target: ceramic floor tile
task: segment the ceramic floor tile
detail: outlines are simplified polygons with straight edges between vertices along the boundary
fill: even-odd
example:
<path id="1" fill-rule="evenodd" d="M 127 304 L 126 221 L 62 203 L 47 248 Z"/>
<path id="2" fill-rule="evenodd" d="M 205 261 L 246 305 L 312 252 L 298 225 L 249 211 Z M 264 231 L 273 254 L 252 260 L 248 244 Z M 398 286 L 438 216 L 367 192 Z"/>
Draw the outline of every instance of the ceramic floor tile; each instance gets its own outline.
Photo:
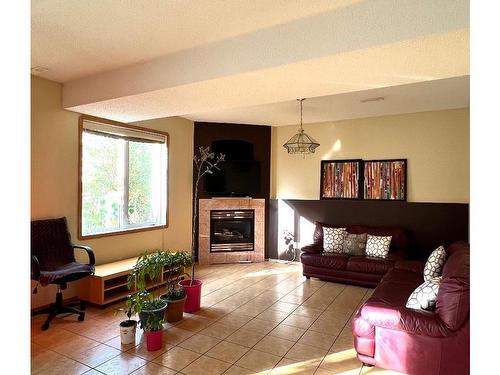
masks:
<path id="1" fill-rule="evenodd" d="M 286 325 L 281 323 L 269 333 L 269 335 L 293 341 L 296 341 L 300 339 L 300 337 L 307 331 L 304 329 L 300 328 Z"/>
<path id="2" fill-rule="evenodd" d="M 90 349 L 99 345 L 99 342 L 93 340 L 79 335 L 73 334 L 73 337 L 72 337 L 66 341 L 50 346 L 51 350 L 52 350 L 68 357 L 73 358 L 80 353 Z"/>
<path id="3" fill-rule="evenodd" d="M 243 329 L 252 330 L 256 332 L 260 332 L 266 334 L 268 333 L 275 328 L 278 324 L 279 323 L 275 322 L 256 318 L 247 323 L 241 328 Z"/>
<path id="4" fill-rule="evenodd" d="M 292 341 L 273 336 L 266 336 L 252 348 L 261 351 L 281 357 L 285 355 L 291 348 L 296 342 Z"/>
<path id="5" fill-rule="evenodd" d="M 219 343 L 220 339 L 200 334 L 197 334 L 192 336 L 178 345 L 180 347 L 202 354 L 206 352 Z"/>
<path id="6" fill-rule="evenodd" d="M 250 316 L 239 314 L 233 312 L 218 320 L 217 322 L 224 325 L 236 328 L 240 328 L 245 324 L 252 320 L 252 317 Z"/>
<path id="7" fill-rule="evenodd" d="M 120 353 L 119 355 L 100 365 L 95 369 L 108 375 L 122 375 L 129 374 L 147 363 L 147 361 L 139 357 L 131 355 L 127 353 Z"/>
<path id="8" fill-rule="evenodd" d="M 90 368 L 78 362 L 50 350 L 47 350 L 33 357 L 31 361 L 31 374 L 36 375 L 73 375 L 82 374 L 90 370 Z"/>
<path id="9" fill-rule="evenodd" d="M 224 339 L 233 333 L 237 330 L 237 328 L 225 325 L 217 322 L 213 324 L 198 333 L 205 335 L 213 337 L 220 339 Z"/>
<path id="10" fill-rule="evenodd" d="M 195 318 L 185 319 L 177 324 L 176 325 L 177 328 L 186 330 L 194 332 L 198 332 L 208 327 L 215 322 L 213 321 L 215 320 L 205 318 L 200 316 L 200 317 Z"/>
<path id="11" fill-rule="evenodd" d="M 329 349 L 332 345 L 335 339 L 335 336 L 323 334 L 315 331 L 308 330 L 298 341 L 298 343 L 303 344 L 314 346 L 325 349 Z M 351 345 L 352 343 L 352 335 L 351 337 Z"/>
<path id="12" fill-rule="evenodd" d="M 173 345 L 177 345 L 183 341 L 184 341 L 195 334 L 195 332 L 190 331 L 182 329 L 175 327 L 173 327 L 166 330 L 163 335 L 163 340 L 168 344 Z"/>
<path id="13" fill-rule="evenodd" d="M 234 364 L 237 361 L 249 350 L 249 348 L 226 341 L 222 341 L 214 347 L 208 351 L 205 355 L 222 361 Z"/>
<path id="14" fill-rule="evenodd" d="M 295 375 L 311 375 L 316 374 L 320 361 L 296 361 L 285 358 L 283 358 L 270 373 L 270 375 L 280 374 Z"/>
<path id="15" fill-rule="evenodd" d="M 323 310 L 315 309 L 305 306 L 300 306 L 295 310 L 294 310 L 293 314 L 297 315 L 306 316 L 314 318 L 318 318 L 323 312 Z"/>
<path id="16" fill-rule="evenodd" d="M 219 375 L 225 372 L 232 364 L 225 362 L 209 357 L 205 356 L 201 356 L 181 371 L 183 374 L 190 375 Z"/>
<path id="17" fill-rule="evenodd" d="M 250 331 L 251 330 L 240 329 L 225 339 L 227 341 L 251 348 L 253 346 L 265 336 L 265 334 L 260 332 Z"/>
<path id="18" fill-rule="evenodd" d="M 289 359 L 300 361 L 321 360 L 327 354 L 328 350 L 304 344 L 297 343 L 286 353 L 285 357 Z"/>
<path id="19" fill-rule="evenodd" d="M 269 307 L 269 309 L 276 310 L 284 312 L 292 313 L 299 305 L 297 304 L 295 304 L 284 302 L 279 301 Z"/>
<path id="20" fill-rule="evenodd" d="M 233 365 L 223 374 L 226 375 L 249 375 L 262 374 L 264 375 L 269 373 L 269 371 L 258 372 L 237 366 Z"/>
<path id="21" fill-rule="evenodd" d="M 325 357 L 320 365 L 320 368 L 328 370 L 334 373 L 340 373 L 348 375 L 357 375 L 360 371 L 362 364 L 356 357 L 356 352 L 354 349 L 350 349 L 336 353 L 332 353 L 325 356 Z"/>
<path id="22" fill-rule="evenodd" d="M 168 368 L 152 362 L 150 362 L 130 374 L 132 375 L 173 375 L 178 374 L 177 371 Z"/>
<path id="23" fill-rule="evenodd" d="M 108 346 L 104 344 L 103 343 L 79 353 L 71 357 L 74 359 L 90 367 L 95 367 L 117 356 L 121 353 L 118 349 Z"/>
<path id="24" fill-rule="evenodd" d="M 281 357 L 267 353 L 262 352 L 255 350 L 251 350 L 236 362 L 237 366 L 245 368 L 250 370 L 257 371 L 264 371 L 273 369 L 276 364 L 281 360 Z"/>
<path id="25" fill-rule="evenodd" d="M 304 329 L 306 329 L 310 327 L 316 319 L 312 317 L 299 315 L 291 314 L 282 322 L 283 324 L 292 326 Z"/>
<path id="26" fill-rule="evenodd" d="M 279 311 L 277 310 L 267 309 L 257 316 L 256 318 L 260 319 L 265 320 L 276 322 L 278 323 L 285 319 L 289 314 L 288 312 Z"/>
<path id="27" fill-rule="evenodd" d="M 192 362 L 200 356 L 198 353 L 185 349 L 179 347 L 175 347 L 153 360 L 153 362 L 164 366 L 177 371 L 181 370 Z"/>
<path id="28" fill-rule="evenodd" d="M 143 342 L 127 351 L 128 354 L 134 355 L 150 361 L 162 354 L 168 350 L 172 349 L 174 346 L 165 342 L 165 339 L 160 350 L 152 351 L 147 350 L 147 346 L 146 342 Z"/>

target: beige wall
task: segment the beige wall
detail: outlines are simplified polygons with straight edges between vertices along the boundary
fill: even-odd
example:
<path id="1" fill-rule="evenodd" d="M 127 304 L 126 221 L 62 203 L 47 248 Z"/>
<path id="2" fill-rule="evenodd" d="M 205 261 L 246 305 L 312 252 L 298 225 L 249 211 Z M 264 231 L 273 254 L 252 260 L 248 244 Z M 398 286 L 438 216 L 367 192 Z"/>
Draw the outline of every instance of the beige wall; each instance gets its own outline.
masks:
<path id="1" fill-rule="evenodd" d="M 193 122 L 180 118 L 166 118 L 142 122 L 137 125 L 169 132 L 170 137 L 169 158 L 169 227 L 164 230 L 158 230 L 113 236 L 81 241 L 77 237 L 78 171 L 78 120 L 79 114 L 62 109 L 61 102 L 62 88 L 60 84 L 32 76 L 31 102 L 31 219 L 50 218 L 66 215 L 73 242 L 87 244 L 93 247 L 97 264 L 138 255 L 146 250 L 162 248 L 189 250 L 191 237 L 192 170 L 193 140 Z M 51 302 L 54 297 L 54 288 L 39 288 L 39 293 L 31 299 L 34 307 Z M 69 297 L 75 292 L 73 287 L 64 296 Z"/>
<path id="2" fill-rule="evenodd" d="M 304 130 L 321 144 L 314 154 L 304 157 L 297 155 L 289 155 L 282 146 L 297 130 L 298 126 L 274 127 L 272 137 L 272 197 L 276 198 L 319 199 L 320 173 L 320 160 L 358 158 L 367 159 L 408 158 L 408 202 L 446 202 L 465 203 L 469 202 L 469 109 L 458 109 L 340 121 L 306 125 Z"/>

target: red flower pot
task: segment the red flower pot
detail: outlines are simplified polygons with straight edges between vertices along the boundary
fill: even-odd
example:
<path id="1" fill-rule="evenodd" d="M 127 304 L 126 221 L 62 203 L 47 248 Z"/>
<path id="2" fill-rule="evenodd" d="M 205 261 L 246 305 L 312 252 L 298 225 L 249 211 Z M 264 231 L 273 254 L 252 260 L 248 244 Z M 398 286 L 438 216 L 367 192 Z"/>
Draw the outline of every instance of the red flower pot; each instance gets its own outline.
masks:
<path id="1" fill-rule="evenodd" d="M 162 348 L 162 330 L 158 330 L 160 331 L 146 331 L 146 342 L 147 350 L 150 351 L 154 351 L 158 350 Z"/>
<path id="2" fill-rule="evenodd" d="M 187 298 L 184 307 L 184 312 L 188 313 L 192 313 L 200 310 L 202 281 L 198 279 L 194 279 L 192 286 L 191 284 L 191 279 L 180 280 L 179 285 L 183 287 L 186 293 Z"/>

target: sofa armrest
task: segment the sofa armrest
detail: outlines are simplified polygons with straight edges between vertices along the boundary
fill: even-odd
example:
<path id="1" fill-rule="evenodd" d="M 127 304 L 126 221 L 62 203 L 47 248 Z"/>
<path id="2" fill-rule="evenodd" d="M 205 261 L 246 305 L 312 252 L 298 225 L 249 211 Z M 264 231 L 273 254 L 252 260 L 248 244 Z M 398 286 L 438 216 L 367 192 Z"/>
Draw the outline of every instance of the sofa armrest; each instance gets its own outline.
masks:
<path id="1" fill-rule="evenodd" d="M 414 272 L 417 273 L 423 273 L 424 267 L 424 263 L 419 261 L 409 260 L 400 260 L 402 261 L 397 261 L 394 267 L 397 269 Z"/>
<path id="2" fill-rule="evenodd" d="M 322 252 L 323 250 L 322 246 L 318 244 L 309 244 L 311 245 L 307 245 L 301 248 L 301 251 L 308 253 L 317 254 Z"/>
<path id="3" fill-rule="evenodd" d="M 404 307 L 397 308 L 383 305 L 377 305 L 367 304 L 361 308 L 361 318 L 371 325 L 378 327 L 403 331 L 414 334 L 435 337 L 444 337 L 449 336 L 452 332 L 446 327 L 437 314 L 425 311 L 409 309 Z"/>

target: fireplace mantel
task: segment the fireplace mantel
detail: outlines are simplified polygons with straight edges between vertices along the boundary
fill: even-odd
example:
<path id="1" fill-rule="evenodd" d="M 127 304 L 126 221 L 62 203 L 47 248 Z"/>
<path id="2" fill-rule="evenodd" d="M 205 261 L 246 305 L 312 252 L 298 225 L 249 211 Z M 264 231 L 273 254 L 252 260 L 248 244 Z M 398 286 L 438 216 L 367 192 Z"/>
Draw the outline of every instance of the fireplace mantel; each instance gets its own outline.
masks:
<path id="1" fill-rule="evenodd" d="M 218 198 L 209 199 L 199 199 L 199 239 L 198 244 L 199 264 L 204 265 L 209 264 L 247 262 L 260 262 L 264 261 L 265 235 L 265 199 L 255 199 L 243 197 L 238 198 L 234 197 L 222 198 Z M 254 251 L 238 251 L 215 253 L 217 252 L 210 252 L 210 211 L 215 210 L 254 210 Z"/>

